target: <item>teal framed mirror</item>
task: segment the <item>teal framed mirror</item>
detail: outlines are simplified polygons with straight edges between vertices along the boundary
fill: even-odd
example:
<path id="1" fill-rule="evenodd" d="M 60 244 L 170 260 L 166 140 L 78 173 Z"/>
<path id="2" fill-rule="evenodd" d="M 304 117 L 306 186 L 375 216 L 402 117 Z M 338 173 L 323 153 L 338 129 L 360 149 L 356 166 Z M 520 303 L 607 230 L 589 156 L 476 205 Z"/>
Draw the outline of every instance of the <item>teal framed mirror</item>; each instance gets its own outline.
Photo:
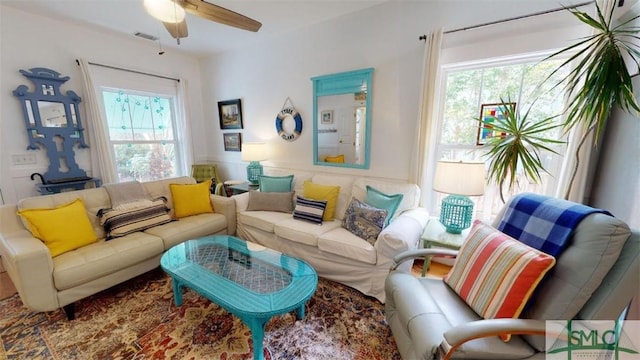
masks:
<path id="1" fill-rule="evenodd" d="M 314 165 L 334 166 L 352 168 L 368 169 L 370 164 L 371 118 L 372 78 L 374 68 L 364 69 L 319 76 L 311 78 L 313 85 L 313 151 Z"/>

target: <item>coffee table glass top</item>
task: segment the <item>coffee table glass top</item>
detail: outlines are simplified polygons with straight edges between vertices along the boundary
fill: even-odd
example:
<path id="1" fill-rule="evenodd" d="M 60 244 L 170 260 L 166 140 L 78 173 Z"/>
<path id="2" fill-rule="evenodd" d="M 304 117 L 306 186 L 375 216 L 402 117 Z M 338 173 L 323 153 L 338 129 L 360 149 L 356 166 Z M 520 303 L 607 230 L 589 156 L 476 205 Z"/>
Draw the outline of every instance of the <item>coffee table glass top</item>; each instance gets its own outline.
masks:
<path id="1" fill-rule="evenodd" d="M 175 278 L 179 278 L 196 291 L 227 309 L 245 313 L 268 315 L 294 309 L 311 297 L 317 287 L 317 275 L 314 269 L 305 262 L 255 244 L 246 242 L 232 236 L 216 235 L 188 241 L 175 246 L 165 253 L 161 260 L 162 267 Z"/>

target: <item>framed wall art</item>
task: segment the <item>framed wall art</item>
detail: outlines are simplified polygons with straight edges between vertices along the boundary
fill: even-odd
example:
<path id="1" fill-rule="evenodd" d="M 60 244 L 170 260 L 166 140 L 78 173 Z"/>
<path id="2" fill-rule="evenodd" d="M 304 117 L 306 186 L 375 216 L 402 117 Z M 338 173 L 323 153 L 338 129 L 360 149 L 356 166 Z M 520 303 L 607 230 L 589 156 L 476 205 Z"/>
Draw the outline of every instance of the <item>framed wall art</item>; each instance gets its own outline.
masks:
<path id="1" fill-rule="evenodd" d="M 515 111 L 516 103 L 512 102 L 510 103 L 496 103 L 482 104 L 480 111 L 480 119 L 478 128 L 476 144 L 479 145 L 484 145 L 487 141 L 488 138 L 499 136 L 501 137 L 506 135 L 505 133 L 497 132 L 492 128 L 491 123 L 499 119 L 505 119 L 505 114 L 509 111 Z"/>
<path id="2" fill-rule="evenodd" d="M 233 99 L 235 100 L 218 101 L 218 107 L 220 126 L 221 129 L 243 129 L 242 116 L 241 99 Z"/>
<path id="3" fill-rule="evenodd" d="M 241 137 L 241 133 L 224 133 L 223 136 L 224 147 L 225 151 L 241 151 L 241 146 L 242 142 Z"/>
<path id="4" fill-rule="evenodd" d="M 326 110 L 321 112 L 321 124 L 333 124 L 334 120 L 333 119 L 333 111 L 331 110 Z"/>

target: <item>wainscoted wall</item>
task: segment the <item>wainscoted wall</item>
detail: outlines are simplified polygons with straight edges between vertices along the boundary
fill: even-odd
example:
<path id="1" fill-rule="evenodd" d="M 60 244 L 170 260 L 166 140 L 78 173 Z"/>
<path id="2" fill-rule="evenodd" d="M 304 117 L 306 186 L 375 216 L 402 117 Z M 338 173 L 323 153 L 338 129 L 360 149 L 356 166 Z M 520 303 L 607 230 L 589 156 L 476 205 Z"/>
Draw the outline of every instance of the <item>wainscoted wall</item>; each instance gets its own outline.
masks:
<path id="1" fill-rule="evenodd" d="M 167 49 L 164 55 L 158 56 L 157 44 L 131 35 L 117 34 L 109 31 L 91 28 L 78 23 L 66 22 L 28 13 L 0 4 L 0 79 L 0 186 L 6 203 L 15 203 L 17 199 L 37 194 L 34 187 L 35 182 L 29 179 L 30 174 L 37 172 L 44 173 L 48 165 L 48 160 L 43 150 L 35 151 L 37 164 L 15 165 L 12 161 L 12 154 L 26 154 L 27 137 L 19 102 L 11 93 L 18 85 L 25 84 L 31 88 L 31 82 L 19 73 L 20 69 L 39 67 L 51 68 L 70 78 L 62 87 L 62 91 L 73 90 L 83 99 L 84 93 L 80 70 L 75 61 L 80 56 L 90 61 L 179 78 L 186 78 L 189 97 L 190 128 L 193 138 L 195 157 L 205 157 L 207 153 L 207 144 L 210 140 L 203 128 L 205 117 L 202 111 L 201 82 L 200 68 L 196 57 Z M 90 150 L 76 150 L 76 159 L 80 167 L 92 175 L 92 159 L 96 155 Z M 90 120 L 86 116 L 81 102 L 81 115 L 85 125 L 91 127 Z M 208 114 L 205 121 L 213 121 Z M 93 140 L 89 138 L 89 146 Z"/>

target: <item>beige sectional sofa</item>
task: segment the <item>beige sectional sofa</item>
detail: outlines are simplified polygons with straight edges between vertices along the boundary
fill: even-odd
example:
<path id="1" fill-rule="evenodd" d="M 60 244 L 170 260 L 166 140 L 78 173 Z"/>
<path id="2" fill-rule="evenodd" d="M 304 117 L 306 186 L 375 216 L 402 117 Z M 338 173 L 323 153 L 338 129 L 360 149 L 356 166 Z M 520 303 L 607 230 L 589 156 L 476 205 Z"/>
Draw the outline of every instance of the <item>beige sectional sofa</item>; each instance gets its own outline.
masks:
<path id="1" fill-rule="evenodd" d="M 0 254 L 3 265 L 13 282 L 25 306 L 34 311 L 49 311 L 64 307 L 69 317 L 73 319 L 73 303 L 78 300 L 158 267 L 161 255 L 172 246 L 190 239 L 213 234 L 235 234 L 236 220 L 235 203 L 232 199 L 215 195 L 209 196 L 215 212 L 194 215 L 106 241 L 105 232 L 96 213 L 101 209 L 111 207 L 110 197 L 105 188 L 97 188 L 22 199 L 17 205 L 7 205 L 0 207 Z M 71 251 L 52 257 L 48 247 L 29 232 L 16 212 L 23 209 L 52 208 L 71 202 L 78 198 L 82 199 L 98 241 Z M 167 197 L 167 205 L 173 213 L 171 192 L 169 184 L 192 184 L 196 181 L 188 176 L 142 183 L 144 189 L 151 198 Z"/>
<path id="2" fill-rule="evenodd" d="M 381 301 L 385 302 L 384 282 L 391 266 L 393 257 L 404 251 L 418 248 L 421 235 L 428 220 L 428 212 L 423 208 L 418 207 L 420 194 L 418 185 L 364 177 L 307 172 L 276 168 L 265 168 L 265 174 L 271 176 L 294 175 L 293 188 L 297 194 L 303 194 L 303 183 L 307 180 L 317 184 L 340 186 L 335 221 L 325 221 L 319 225 L 293 218 L 291 213 L 271 211 L 247 211 L 250 193 L 246 193 L 235 196 L 237 215 L 237 233 L 239 237 L 305 260 L 315 268 L 319 276 L 345 284 Z M 342 220 L 352 197 L 365 201 L 367 185 L 387 194 L 403 194 L 403 199 L 396 212 L 394 220 L 384 228 L 373 245 L 342 227 Z M 408 271 L 413 264 L 406 262 L 401 269 Z"/>

